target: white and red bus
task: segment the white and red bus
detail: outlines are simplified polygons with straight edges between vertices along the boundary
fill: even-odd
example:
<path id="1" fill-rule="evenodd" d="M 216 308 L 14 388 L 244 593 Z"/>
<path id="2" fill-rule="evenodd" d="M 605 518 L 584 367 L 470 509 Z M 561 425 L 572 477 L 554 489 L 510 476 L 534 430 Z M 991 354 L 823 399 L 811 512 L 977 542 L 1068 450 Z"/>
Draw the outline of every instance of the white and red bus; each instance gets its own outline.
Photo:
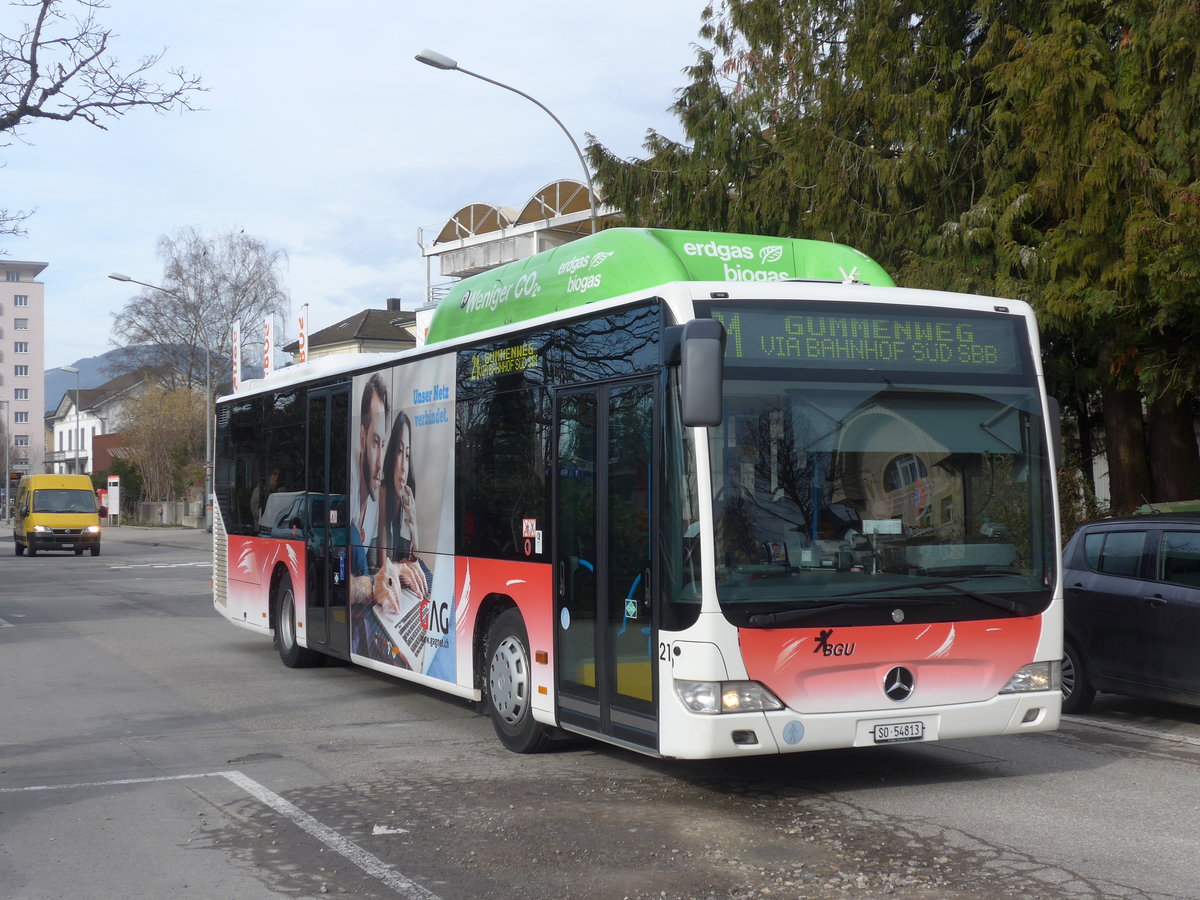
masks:
<path id="1" fill-rule="evenodd" d="M 279 371 L 220 400 L 217 413 L 215 606 L 230 621 L 273 638 L 288 667 L 338 658 L 480 702 L 506 747 L 521 752 L 541 750 L 566 731 L 665 758 L 709 758 L 1045 731 L 1059 724 L 1062 614 L 1052 437 L 1034 317 L 1021 301 L 896 288 L 876 263 L 848 247 L 811 241 L 676 231 L 612 229 L 463 281 L 438 305 L 424 346 L 403 353 L 329 357 Z"/>

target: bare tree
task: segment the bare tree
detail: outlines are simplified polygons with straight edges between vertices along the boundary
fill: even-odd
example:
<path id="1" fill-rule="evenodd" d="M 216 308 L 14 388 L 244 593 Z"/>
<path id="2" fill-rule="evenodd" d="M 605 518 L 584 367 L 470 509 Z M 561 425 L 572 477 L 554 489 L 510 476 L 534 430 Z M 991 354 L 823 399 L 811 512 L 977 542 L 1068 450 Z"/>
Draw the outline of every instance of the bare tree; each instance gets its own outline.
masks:
<path id="1" fill-rule="evenodd" d="M 191 388 L 165 389 L 159 386 L 150 386 L 145 391 L 128 397 L 122 409 L 121 430 L 130 461 L 141 474 L 144 499 L 163 501 L 184 498 L 189 490 L 203 484 L 204 466 L 205 403 L 202 393 Z"/>
<path id="2" fill-rule="evenodd" d="M 67 122 L 78 118 L 106 131 L 105 119 L 119 118 L 134 107 L 149 107 L 159 111 L 175 108 L 190 110 L 196 94 L 203 90 L 200 79 L 180 69 L 171 69 L 165 82 L 152 81 L 150 74 L 163 58 L 164 51 L 142 57 L 127 71 L 122 71 L 118 59 L 108 51 L 113 34 L 96 20 L 96 12 L 108 6 L 101 0 L 15 0 L 9 5 L 28 8 L 32 20 L 17 26 L 20 33 L 0 34 L 0 135 L 17 138 L 19 126 L 38 119 Z M 0 234 L 17 234 L 30 212 L 0 210 Z"/>
<path id="3" fill-rule="evenodd" d="M 114 315 L 114 340 L 132 350 L 126 364 L 131 368 L 146 367 L 159 371 L 159 381 L 168 386 L 203 386 L 207 364 L 213 372 L 227 372 L 234 323 L 240 323 L 244 336 L 271 315 L 287 318 L 291 304 L 282 279 L 287 254 L 239 230 L 208 237 L 192 226 L 159 238 L 159 255 L 164 267 L 159 286 L 164 290 L 145 289 Z"/>

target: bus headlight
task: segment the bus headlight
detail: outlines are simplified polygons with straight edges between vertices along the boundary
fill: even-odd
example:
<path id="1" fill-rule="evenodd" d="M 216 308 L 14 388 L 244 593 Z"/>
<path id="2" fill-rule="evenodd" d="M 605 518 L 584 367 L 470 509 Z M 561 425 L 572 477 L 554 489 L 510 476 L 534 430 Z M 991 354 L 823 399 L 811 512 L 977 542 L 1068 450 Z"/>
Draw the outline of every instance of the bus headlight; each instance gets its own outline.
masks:
<path id="1" fill-rule="evenodd" d="M 690 681 L 676 679 L 674 683 L 677 694 L 688 709 L 693 712 L 707 714 L 750 712 L 783 709 L 783 704 L 773 694 L 760 684 L 750 681 L 728 681 L 724 682 Z"/>
<path id="2" fill-rule="evenodd" d="M 40 525 L 35 525 L 32 530 L 36 533 L 48 533 L 52 532 L 52 528 L 48 526 Z"/>
<path id="3" fill-rule="evenodd" d="M 1002 694 L 1055 690 L 1061 690 L 1060 671 L 1060 661 L 1046 661 L 1029 664 L 1018 670 L 1000 692 Z"/>
<path id="4" fill-rule="evenodd" d="M 86 527 L 85 531 L 90 534 L 98 534 L 101 530 L 100 526 L 96 525 L 92 525 Z"/>

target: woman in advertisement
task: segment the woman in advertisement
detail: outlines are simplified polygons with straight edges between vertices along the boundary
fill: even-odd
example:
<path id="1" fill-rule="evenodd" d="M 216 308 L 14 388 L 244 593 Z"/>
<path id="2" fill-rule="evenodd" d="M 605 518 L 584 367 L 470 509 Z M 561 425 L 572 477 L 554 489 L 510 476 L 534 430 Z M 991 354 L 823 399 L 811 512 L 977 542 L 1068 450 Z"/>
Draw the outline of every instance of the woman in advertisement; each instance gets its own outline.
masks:
<path id="1" fill-rule="evenodd" d="M 418 534 L 416 520 L 416 481 L 412 465 L 413 420 L 403 411 L 397 410 L 383 458 L 376 547 L 379 566 L 373 577 L 374 614 L 366 624 L 371 654 L 374 658 L 419 672 L 426 672 L 433 661 L 427 638 L 430 627 L 432 571 L 418 556 Z"/>
<path id="2" fill-rule="evenodd" d="M 412 464 L 412 424 L 407 414 L 400 410 L 393 424 L 384 457 L 382 501 L 380 505 L 379 542 L 379 560 L 389 560 L 396 564 L 401 585 L 425 600 L 429 598 L 431 574 L 417 555 L 418 537 L 416 518 L 416 482 Z"/>

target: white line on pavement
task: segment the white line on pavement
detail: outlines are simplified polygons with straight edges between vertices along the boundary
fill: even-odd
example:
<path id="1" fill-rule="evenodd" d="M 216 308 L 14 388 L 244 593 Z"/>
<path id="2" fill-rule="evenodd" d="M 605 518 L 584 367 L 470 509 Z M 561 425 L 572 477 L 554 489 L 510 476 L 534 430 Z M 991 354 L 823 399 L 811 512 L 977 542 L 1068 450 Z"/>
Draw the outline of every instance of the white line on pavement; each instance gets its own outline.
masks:
<path id="1" fill-rule="evenodd" d="M 221 773 L 229 780 L 281 814 L 286 816 L 301 828 L 356 865 L 368 874 L 382 881 L 403 897 L 418 900 L 437 900 L 437 896 L 392 869 L 375 856 L 321 823 L 282 797 L 239 772 L 234 771 Z"/>
<path id="2" fill-rule="evenodd" d="M 112 564 L 107 567 L 113 569 L 164 568 L 197 567 L 211 567 L 212 563 L 209 560 L 204 562 L 194 562 L 167 564 L 158 563 L 148 564 Z"/>
<path id="3" fill-rule="evenodd" d="M 381 881 L 406 900 L 440 900 L 436 895 L 402 875 L 377 857 L 314 818 L 286 799 L 238 771 L 224 771 L 170 776 L 124 779 L 101 782 L 87 782 L 53 785 L 39 785 L 16 788 L 0 788 L 0 793 L 14 793 L 156 783 L 218 776 L 226 779 L 269 807 L 292 821 L 303 830 L 357 866 L 369 875 Z"/>

